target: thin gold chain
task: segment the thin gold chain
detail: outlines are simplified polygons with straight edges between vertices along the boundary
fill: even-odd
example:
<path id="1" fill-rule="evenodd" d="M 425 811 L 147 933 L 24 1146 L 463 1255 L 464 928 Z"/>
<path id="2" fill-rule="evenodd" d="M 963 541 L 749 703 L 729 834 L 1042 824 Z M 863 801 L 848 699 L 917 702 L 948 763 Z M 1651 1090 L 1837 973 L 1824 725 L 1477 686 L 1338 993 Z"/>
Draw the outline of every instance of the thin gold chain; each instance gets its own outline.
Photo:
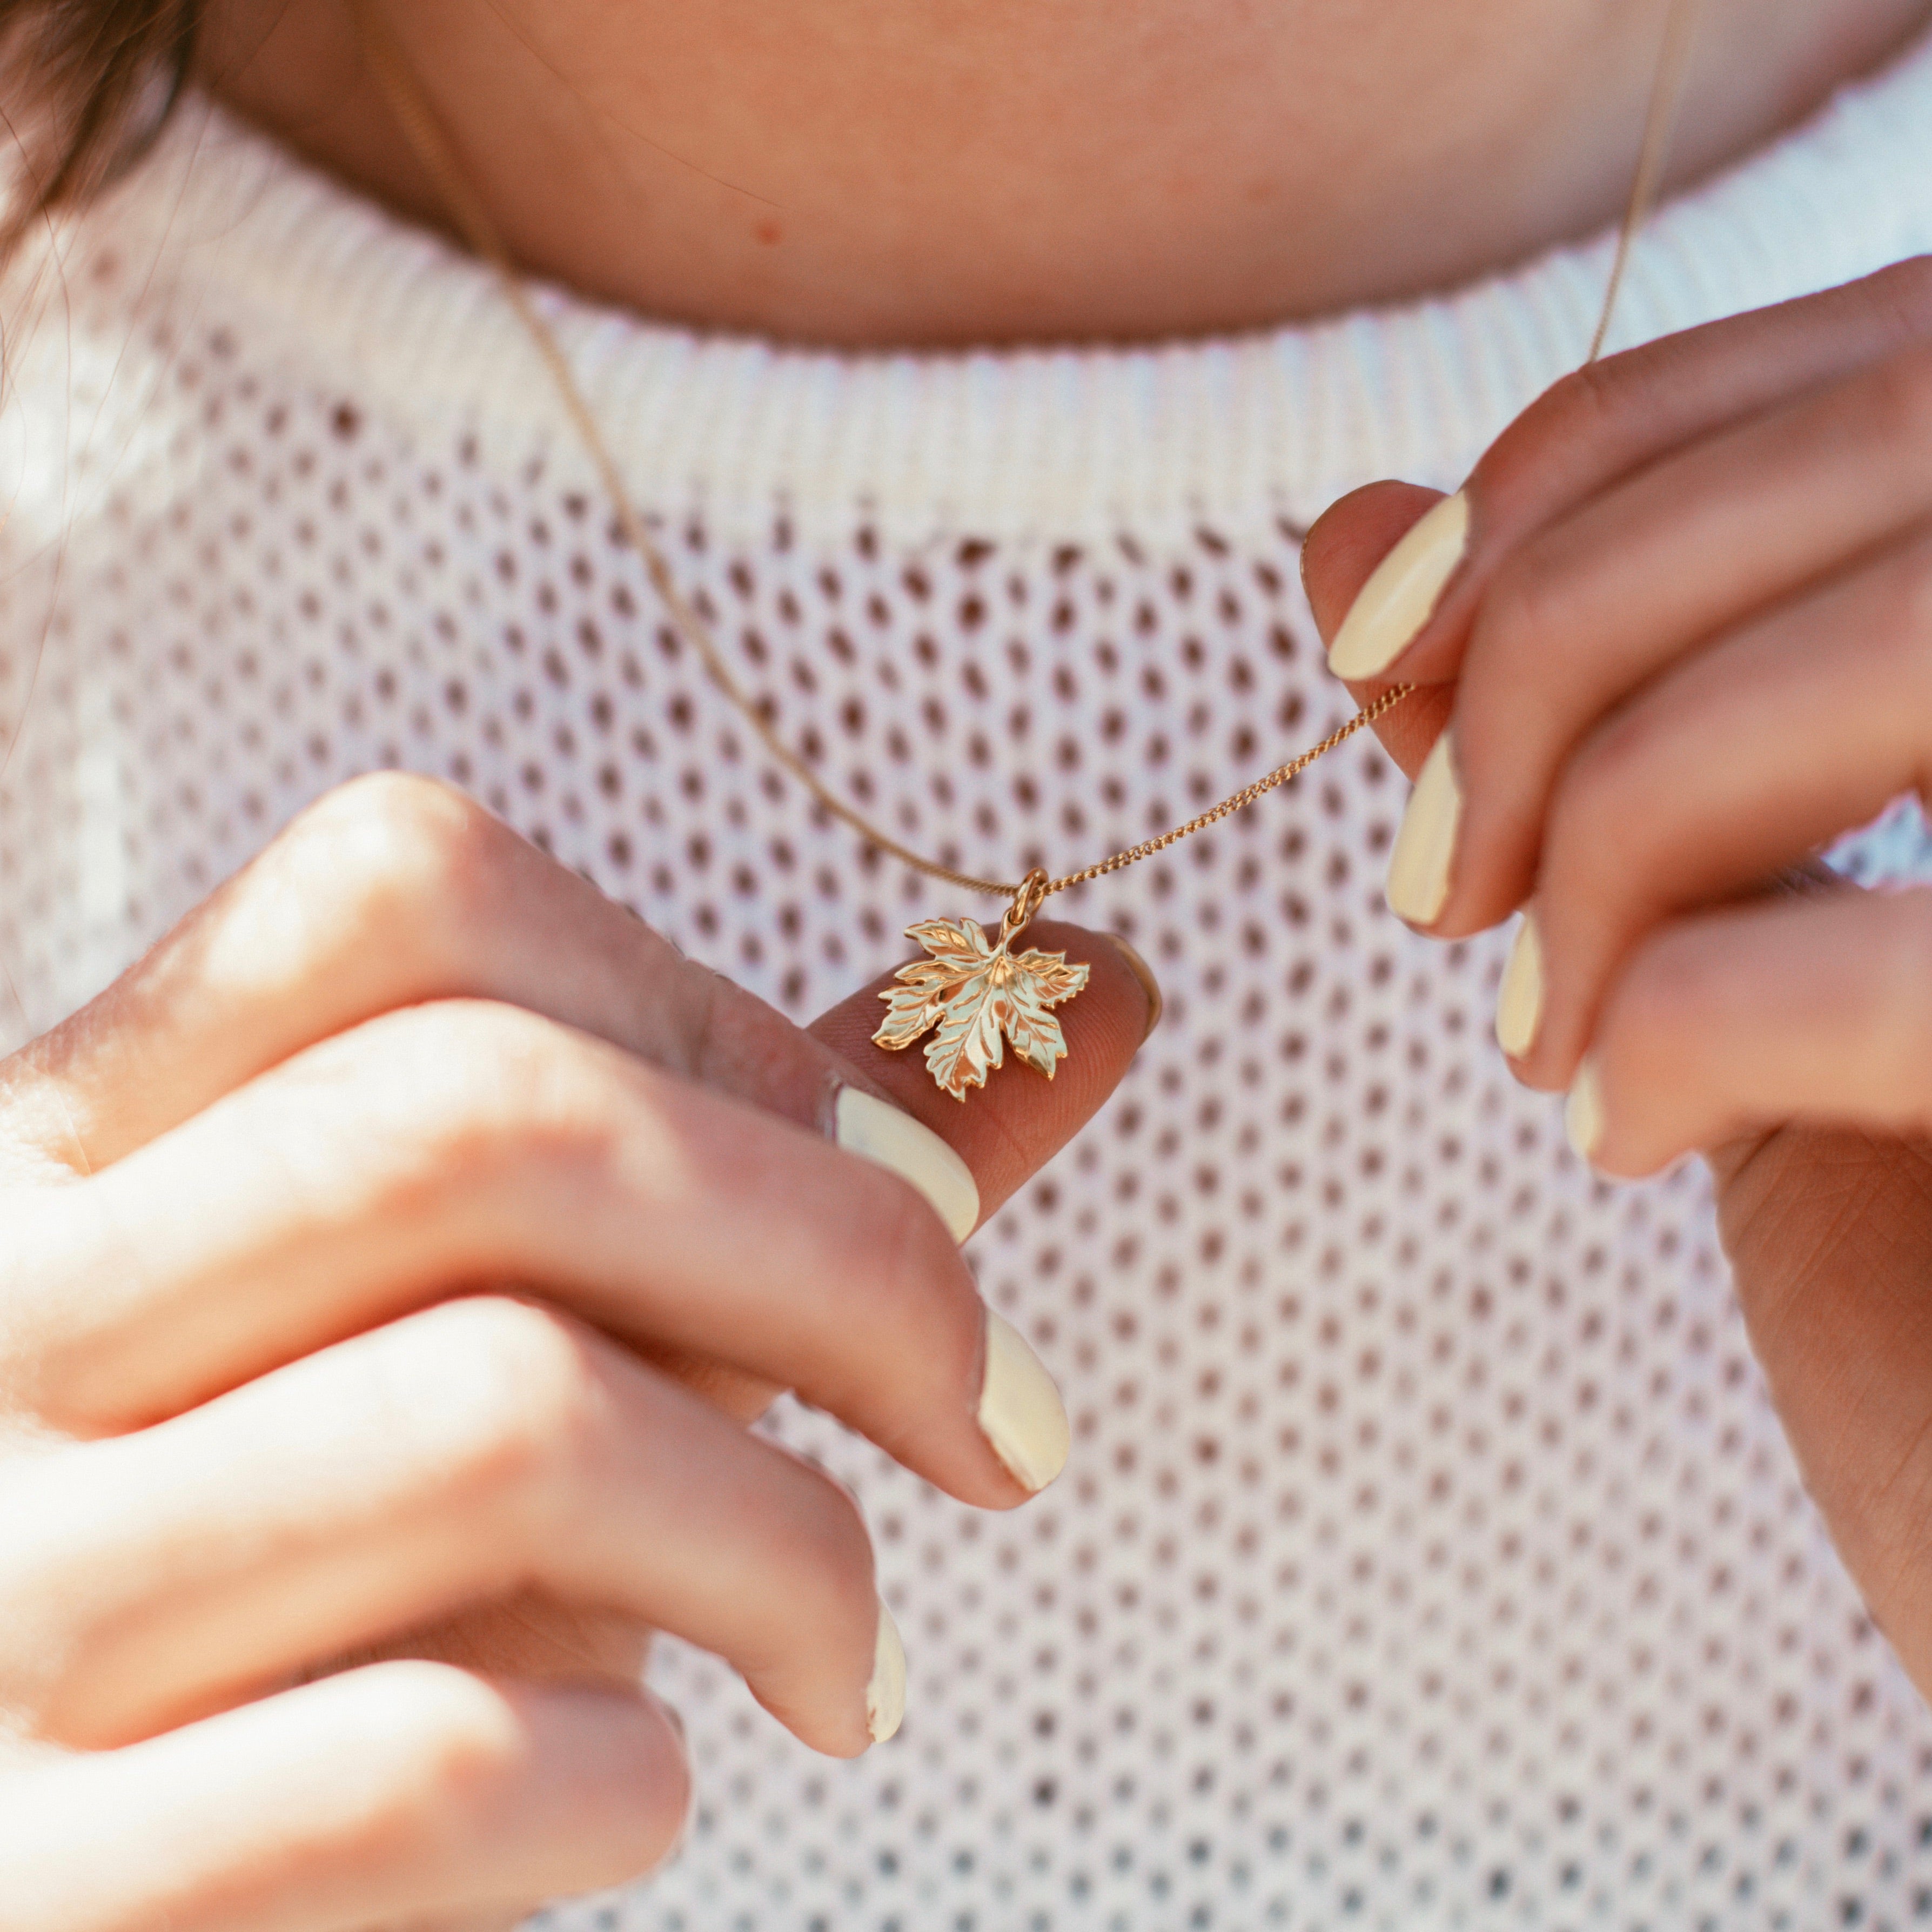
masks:
<path id="1" fill-rule="evenodd" d="M 1390 687 L 1320 742 L 1187 822 L 1077 872 L 1047 882 L 1047 892 L 1058 892 L 1107 875 L 1156 854 L 1225 818 L 1292 779 L 1360 730 L 1382 716 L 1414 690 L 1412 686 L 1400 684 Z"/>
<path id="2" fill-rule="evenodd" d="M 828 812 L 869 843 L 922 874 L 967 890 L 1016 900 L 1024 894 L 1030 911 L 1048 896 L 1124 869 L 1210 826 L 1288 782 L 1412 694 L 1409 684 L 1393 686 L 1321 742 L 1186 822 L 1066 876 L 1048 878 L 1038 868 L 1019 882 L 979 877 L 926 857 L 886 833 L 840 797 L 784 742 L 732 672 L 701 613 L 680 586 L 660 547 L 652 539 L 555 334 L 534 305 L 500 232 L 459 163 L 451 140 L 374 0 L 349 0 L 363 56 L 415 154 L 470 247 L 493 270 L 505 298 L 534 345 L 598 473 L 626 541 L 637 554 L 677 634 L 694 648 L 710 677 L 757 734 L 767 751 Z M 1588 359 L 1596 361 L 1607 334 L 1634 238 L 1660 178 L 1670 128 L 1687 65 L 1699 0 L 1672 0 L 1636 170 L 1608 287 Z"/>
<path id="3" fill-rule="evenodd" d="M 1672 0 L 1649 98 L 1635 175 L 1618 235 L 1610 275 L 1585 365 L 1593 364 L 1601 357 L 1635 239 L 1646 218 L 1666 166 L 1672 130 L 1688 74 L 1700 8 L 1700 0 Z"/>
<path id="4" fill-rule="evenodd" d="M 412 150 L 470 248 L 494 270 L 506 298 L 530 337 L 599 475 L 626 541 L 637 554 L 676 632 L 694 649 L 710 676 L 757 734 L 768 752 L 829 812 L 865 840 L 923 874 L 970 891 L 1013 898 L 1027 883 L 982 878 L 928 859 L 892 837 L 841 798 L 781 739 L 731 671 L 700 612 L 680 587 L 659 546 L 652 539 L 556 337 L 532 302 L 502 236 L 457 160 L 448 135 L 373 0 L 350 0 L 365 58 Z M 1397 685 L 1316 746 L 1189 822 L 1078 872 L 1047 880 L 1041 898 L 1130 866 L 1218 821 L 1292 778 L 1408 695 L 1411 687 Z"/>

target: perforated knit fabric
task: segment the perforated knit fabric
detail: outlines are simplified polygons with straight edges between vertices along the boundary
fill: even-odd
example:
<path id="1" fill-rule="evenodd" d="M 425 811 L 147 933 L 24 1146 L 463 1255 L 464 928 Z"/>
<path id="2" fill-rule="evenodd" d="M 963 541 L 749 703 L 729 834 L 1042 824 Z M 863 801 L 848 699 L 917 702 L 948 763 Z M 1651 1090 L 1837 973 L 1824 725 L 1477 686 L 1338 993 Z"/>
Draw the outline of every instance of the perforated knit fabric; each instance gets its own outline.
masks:
<path id="1" fill-rule="evenodd" d="M 1167 1018 L 1106 1111 L 971 1246 L 987 1296 L 1030 1335 L 1066 1390 L 1075 1446 L 1061 1482 L 1010 1516 L 976 1515 L 796 1407 L 770 1424 L 859 1493 L 911 1663 L 903 1733 L 855 1764 L 812 1758 L 711 1660 L 666 1643 L 655 1679 L 689 1720 L 699 1809 L 678 1862 L 623 1895 L 556 1909 L 556 1932 L 1101 1932 L 1101 1928 L 1896 1927 L 1932 1917 L 1932 1721 L 1862 1613 L 1802 1490 L 1745 1345 L 1694 1167 L 1642 1187 L 1599 1184 L 1568 1153 L 1554 1102 L 1514 1087 L 1490 1035 L 1504 934 L 1444 948 L 1410 935 L 1383 908 L 1379 880 L 1404 787 L 1376 747 L 1356 741 L 1288 791 L 1064 908 L 1138 944 L 1164 983 Z M 449 778 L 702 958 L 803 1019 L 904 953 L 904 924 L 965 905 L 815 821 L 671 638 L 488 278 L 193 103 L 158 154 L 10 291 L 0 710 L 14 744 L 0 796 L 0 950 L 32 1030 L 68 1012 L 324 789 L 377 766 Z M 696 338 L 544 298 L 680 574 L 816 768 L 900 835 L 976 867 L 1081 862 L 1169 824 L 1321 735 L 1345 714 L 1298 590 L 1297 528 L 1337 491 L 1384 472 L 1444 484 L 1586 344 L 1607 254 L 1597 244 L 1442 301 L 1276 334 L 1135 353 L 840 358 Z M 1666 212 L 1638 253 L 1622 333 L 1643 336 L 1842 279 L 1932 244 L 1932 52 L 1920 51 L 1746 167 Z M 1898 820 L 1860 863 L 1916 862 Z"/>

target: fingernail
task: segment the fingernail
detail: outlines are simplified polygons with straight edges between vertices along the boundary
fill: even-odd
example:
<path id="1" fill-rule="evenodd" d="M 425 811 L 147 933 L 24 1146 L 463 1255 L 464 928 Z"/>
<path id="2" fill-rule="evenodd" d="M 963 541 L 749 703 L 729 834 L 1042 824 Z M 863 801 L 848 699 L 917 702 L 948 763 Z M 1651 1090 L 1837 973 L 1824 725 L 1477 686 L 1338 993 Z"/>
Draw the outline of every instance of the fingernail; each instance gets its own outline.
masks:
<path id="1" fill-rule="evenodd" d="M 869 1734 L 874 1743 L 884 1742 L 899 1730 L 904 1712 L 907 1684 L 907 1664 L 902 1642 L 895 1621 L 882 1598 L 879 1607 L 873 1670 L 866 1694 L 866 1721 Z"/>
<path id="2" fill-rule="evenodd" d="M 1413 790 L 1396 836 L 1388 874 L 1386 898 L 1391 910 L 1412 924 L 1425 928 L 1435 922 L 1448 895 L 1462 799 L 1454 766 L 1452 734 L 1445 728 L 1426 761 Z"/>
<path id="3" fill-rule="evenodd" d="M 1164 999 L 1160 984 L 1149 965 L 1138 950 L 1118 934 L 1107 934 L 1142 988 L 1148 998 L 1148 1012 L 1142 1036 L 1143 1043 L 1158 1024 L 1164 1010 Z"/>
<path id="4" fill-rule="evenodd" d="M 1470 524 L 1467 494 L 1460 491 L 1433 506 L 1382 560 L 1354 599 L 1329 650 L 1328 668 L 1336 676 L 1357 680 L 1379 674 L 1412 642 L 1433 613 L 1443 590 L 1463 557 Z"/>
<path id="5" fill-rule="evenodd" d="M 1574 1151 L 1586 1162 L 1592 1162 L 1605 1131 L 1606 1119 L 1599 1075 L 1594 1062 L 1586 1059 L 1580 1067 L 1566 1101 L 1564 1116 L 1566 1133 Z"/>
<path id="6" fill-rule="evenodd" d="M 1533 1045 L 1540 1022 L 1544 994 L 1543 961 L 1538 929 L 1532 912 L 1526 910 L 1501 980 L 1494 1026 L 1498 1042 L 1506 1054 L 1517 1059 L 1527 1054 Z"/>
<path id="7" fill-rule="evenodd" d="M 1070 1450 L 1070 1427 L 1058 1388 L 1036 1355 L 1014 1327 L 989 1308 L 986 1316 L 985 1370 L 977 1412 L 979 1425 L 1003 1465 L 1026 1490 L 1036 1493 L 1052 1482 L 1062 1471 Z"/>
<path id="8" fill-rule="evenodd" d="M 896 1172 L 921 1192 L 933 1205 L 957 1240 L 963 1241 L 978 1222 L 980 1203 L 974 1176 L 963 1160 L 943 1138 L 904 1112 L 853 1087 L 845 1085 L 838 1092 L 835 1108 L 836 1138 L 839 1147 Z"/>

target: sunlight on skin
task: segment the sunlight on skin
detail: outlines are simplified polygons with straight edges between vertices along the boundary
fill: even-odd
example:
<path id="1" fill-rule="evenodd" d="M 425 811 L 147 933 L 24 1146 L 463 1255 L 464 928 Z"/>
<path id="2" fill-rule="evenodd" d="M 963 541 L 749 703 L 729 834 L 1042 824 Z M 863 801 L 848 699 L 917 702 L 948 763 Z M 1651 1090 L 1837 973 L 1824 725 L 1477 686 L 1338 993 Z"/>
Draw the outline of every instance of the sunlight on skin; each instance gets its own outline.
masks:
<path id="1" fill-rule="evenodd" d="M 1625 194 L 1660 31 L 1658 5 L 1484 0 L 1477 5 L 1303 0 L 1258 10 L 1208 0 L 1078 0 L 1047 10 L 996 0 L 935 11 L 875 0 L 738 0 L 697 9 L 662 0 L 421 0 L 394 18 L 519 257 L 592 295 L 664 316 L 845 344 L 1142 337 L 1267 323 L 1450 284 L 1612 218 Z M 1928 0 L 1825 0 L 1804 8 L 1708 0 L 1676 153 L 1679 180 L 1741 153 L 1888 52 L 1928 15 Z M 220 92 L 318 159 L 422 218 L 436 206 L 357 68 L 340 0 L 215 0 L 205 62 Z"/>

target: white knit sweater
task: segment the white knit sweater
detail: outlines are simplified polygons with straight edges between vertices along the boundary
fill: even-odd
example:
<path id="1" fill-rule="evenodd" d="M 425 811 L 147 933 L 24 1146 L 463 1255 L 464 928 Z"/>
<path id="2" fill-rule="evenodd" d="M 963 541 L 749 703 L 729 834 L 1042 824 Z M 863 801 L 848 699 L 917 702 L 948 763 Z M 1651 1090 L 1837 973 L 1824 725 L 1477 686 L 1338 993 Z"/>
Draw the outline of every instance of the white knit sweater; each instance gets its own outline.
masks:
<path id="1" fill-rule="evenodd" d="M 1168 1016 L 1102 1118 L 974 1244 L 982 1281 L 1063 1379 L 1076 1441 L 1058 1487 L 1011 1517 L 976 1516 L 796 1408 L 773 1420 L 860 1492 L 911 1661 L 902 1737 L 853 1765 L 812 1758 L 709 1659 L 665 1645 L 656 1674 L 689 1720 L 700 1808 L 680 1862 L 620 1899 L 560 1910 L 560 1925 L 770 1932 L 1366 1926 L 1897 1926 L 1932 1911 L 1932 1721 L 1866 1622 L 1806 1500 L 1748 1356 L 1694 1168 L 1642 1188 L 1600 1186 L 1570 1158 L 1552 1103 L 1514 1087 L 1490 1039 L 1498 940 L 1442 947 L 1411 936 L 1382 909 L 1379 872 L 1404 788 L 1378 750 L 1358 741 L 1293 789 L 1065 908 L 1133 938 L 1165 982 Z M 804 1018 L 902 955 L 909 919 L 968 908 L 815 821 L 665 632 L 526 343 L 486 274 L 193 101 L 140 173 L 13 277 L 0 452 L 0 730 L 24 724 L 0 784 L 0 950 L 36 1030 L 74 1007 L 321 790 L 378 764 L 452 776 L 698 955 Z M 1609 261 L 1599 242 L 1440 300 L 1270 334 L 1138 351 L 846 357 L 653 327 L 550 293 L 543 303 L 684 579 L 826 777 L 908 837 L 985 870 L 1084 861 L 1162 826 L 1318 736 L 1343 714 L 1297 589 L 1297 530 L 1340 491 L 1382 474 L 1451 485 L 1510 416 L 1582 356 Z M 1932 244 L 1932 46 L 1658 219 L 1638 250 L 1617 334 L 1632 340 L 1833 283 Z"/>

